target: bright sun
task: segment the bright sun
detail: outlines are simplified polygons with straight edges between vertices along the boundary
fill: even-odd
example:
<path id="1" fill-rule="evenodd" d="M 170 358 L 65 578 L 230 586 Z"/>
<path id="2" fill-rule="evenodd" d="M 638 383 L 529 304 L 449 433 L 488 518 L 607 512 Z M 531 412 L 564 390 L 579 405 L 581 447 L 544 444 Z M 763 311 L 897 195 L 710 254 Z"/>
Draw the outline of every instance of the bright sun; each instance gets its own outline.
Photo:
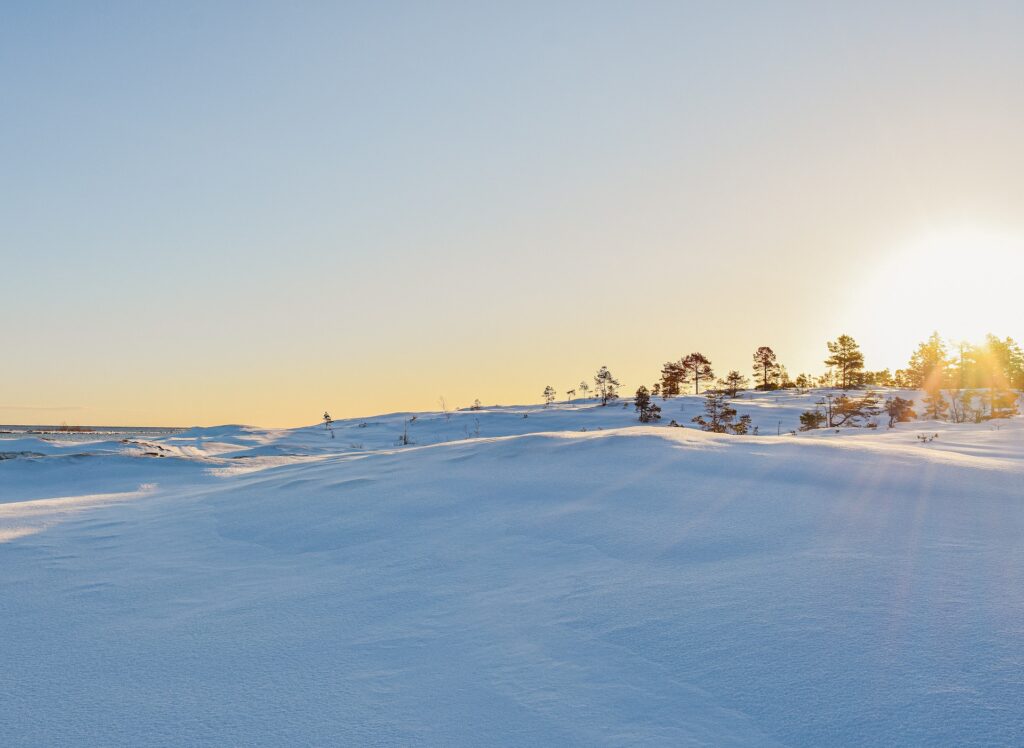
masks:
<path id="1" fill-rule="evenodd" d="M 949 340 L 980 340 L 988 331 L 1001 336 L 1021 335 L 1024 321 L 1020 301 L 1024 284 L 1024 239 L 1018 236 L 982 230 L 954 230 L 927 234 L 895 248 L 889 260 L 883 263 L 876 278 L 877 302 L 868 310 L 869 324 L 864 332 L 865 343 L 872 335 L 879 353 L 889 359 L 895 355 L 897 363 L 908 357 L 914 346 L 934 330 Z"/>

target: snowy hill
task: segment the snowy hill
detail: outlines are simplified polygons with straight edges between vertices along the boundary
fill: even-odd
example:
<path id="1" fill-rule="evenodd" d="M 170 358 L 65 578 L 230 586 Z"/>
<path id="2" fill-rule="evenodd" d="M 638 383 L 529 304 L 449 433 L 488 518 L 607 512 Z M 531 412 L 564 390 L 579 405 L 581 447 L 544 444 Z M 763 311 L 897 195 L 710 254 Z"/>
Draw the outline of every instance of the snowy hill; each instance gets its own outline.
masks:
<path id="1" fill-rule="evenodd" d="M 820 394 L 767 393 L 738 401 L 762 435 L 737 437 L 637 423 L 632 409 L 588 403 L 373 417 L 302 429 L 264 430 L 239 426 L 199 429 L 144 443 L 0 442 L 0 479 L 1 657 L 0 743 L 6 744 L 712 745 L 1015 744 L 1024 732 L 1019 670 L 1024 657 L 1024 420 L 961 426 L 934 423 L 785 435 Z M 664 419 L 687 425 L 701 403 L 686 396 L 665 403 Z M 413 445 L 397 446 L 406 428 Z"/>

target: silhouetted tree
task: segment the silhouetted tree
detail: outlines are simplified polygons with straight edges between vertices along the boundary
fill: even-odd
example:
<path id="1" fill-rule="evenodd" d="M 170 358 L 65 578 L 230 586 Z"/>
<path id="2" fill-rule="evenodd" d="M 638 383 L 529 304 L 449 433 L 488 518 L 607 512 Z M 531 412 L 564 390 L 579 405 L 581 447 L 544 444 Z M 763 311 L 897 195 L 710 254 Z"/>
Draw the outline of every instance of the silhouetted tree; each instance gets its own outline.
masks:
<path id="1" fill-rule="evenodd" d="M 925 391 L 926 393 L 922 401 L 924 406 L 923 417 L 927 420 L 946 420 L 949 410 L 949 405 L 941 389 L 930 382 L 928 387 Z"/>
<path id="2" fill-rule="evenodd" d="M 605 406 L 609 401 L 617 399 L 620 382 L 614 378 L 606 366 L 602 366 L 595 375 L 594 379 L 596 396 L 601 399 L 601 405 Z"/>
<path id="3" fill-rule="evenodd" d="M 893 373 L 892 382 L 892 386 L 903 389 L 913 389 L 910 383 L 910 379 L 906 370 L 904 369 L 898 369 Z"/>
<path id="4" fill-rule="evenodd" d="M 764 390 L 772 389 L 779 369 L 776 355 L 770 347 L 766 346 L 760 346 L 753 355 L 754 370 L 757 383 L 757 389 Z"/>
<path id="5" fill-rule="evenodd" d="M 858 376 L 864 366 L 864 357 L 853 337 L 843 334 L 835 341 L 828 342 L 827 346 L 831 356 L 823 362 L 830 367 L 835 367 L 839 376 L 839 386 L 845 390 L 858 384 Z"/>
<path id="6" fill-rule="evenodd" d="M 1012 388 L 1024 385 L 1024 354 L 1012 338 L 1001 339 L 989 333 L 982 345 L 973 349 L 974 369 L 974 379 L 977 385 L 988 389 L 988 418 L 1003 418 L 1017 413 L 1017 395 Z"/>
<path id="7" fill-rule="evenodd" d="M 913 354 L 907 367 L 904 371 L 905 380 L 910 387 L 935 392 L 945 385 L 946 377 L 946 370 L 950 363 L 946 347 L 938 332 L 933 332 L 926 342 L 921 343 Z"/>
<path id="8" fill-rule="evenodd" d="M 554 402 L 556 395 L 556 390 L 551 386 L 549 385 L 545 387 L 543 394 L 545 402 L 545 408 L 549 405 Z"/>
<path id="9" fill-rule="evenodd" d="M 655 421 L 660 419 L 661 408 L 652 402 L 650 394 L 646 387 L 640 386 L 635 394 L 634 402 L 635 408 L 639 415 L 639 422 L 646 423 Z"/>
<path id="10" fill-rule="evenodd" d="M 715 390 L 709 390 L 705 392 L 704 415 L 695 416 L 692 421 L 700 426 L 702 430 L 717 433 L 746 434 L 750 427 L 751 417 L 745 414 L 737 419 L 737 411 L 728 402 L 725 393 Z"/>
<path id="11" fill-rule="evenodd" d="M 694 352 L 682 359 L 680 363 L 684 372 L 684 381 L 693 381 L 695 387 L 694 394 L 699 394 L 700 380 L 711 381 L 714 377 L 710 360 L 702 354 L 698 352 Z"/>
<path id="12" fill-rule="evenodd" d="M 1018 414 L 1018 393 L 1006 386 L 1001 379 L 996 378 L 988 390 L 989 400 L 989 408 L 988 417 L 994 419 L 1009 417 Z"/>
<path id="13" fill-rule="evenodd" d="M 587 399 L 587 397 L 590 387 L 585 380 L 581 381 L 578 387 L 580 394 L 581 399 Z"/>
<path id="14" fill-rule="evenodd" d="M 851 398 L 845 394 L 837 397 L 827 392 L 816 404 L 816 408 L 812 411 L 806 411 L 800 415 L 801 430 L 808 430 L 825 425 L 829 427 L 839 427 L 844 425 L 855 426 L 866 425 L 869 420 L 881 412 L 877 396 L 870 392 L 859 398 Z"/>
<path id="15" fill-rule="evenodd" d="M 807 431 L 817 429 L 823 427 L 826 422 L 826 415 L 820 409 L 816 408 L 815 410 L 804 411 L 799 417 L 801 431 Z"/>
<path id="16" fill-rule="evenodd" d="M 962 390 L 968 387 L 967 374 L 967 355 L 969 344 L 965 341 L 961 341 L 956 344 L 956 352 L 950 354 L 949 363 L 949 382 L 952 389 Z"/>
<path id="17" fill-rule="evenodd" d="M 888 426 L 891 428 L 898 422 L 905 422 L 910 421 L 917 417 L 913 409 L 913 400 L 898 397 L 893 397 L 887 398 L 885 402 L 885 408 L 889 418 Z"/>
<path id="18" fill-rule="evenodd" d="M 681 361 L 671 362 L 665 362 L 661 372 L 661 379 L 659 385 L 661 396 L 665 399 L 672 396 L 676 396 L 680 394 L 681 388 L 684 383 L 685 372 Z"/>
<path id="19" fill-rule="evenodd" d="M 893 386 L 894 382 L 893 376 L 887 368 L 876 372 L 865 371 L 860 379 L 864 385 L 871 386 L 888 387 Z"/>
<path id="20" fill-rule="evenodd" d="M 729 397 L 736 397 L 738 391 L 746 386 L 749 381 L 739 372 L 732 369 L 723 380 L 719 380 L 719 384 L 725 391 Z"/>
<path id="21" fill-rule="evenodd" d="M 335 438 L 335 434 L 333 430 L 333 420 L 329 414 L 326 410 L 323 416 L 323 420 L 325 425 L 325 429 L 330 432 L 332 439 Z"/>
<path id="22" fill-rule="evenodd" d="M 833 400 L 830 395 L 825 395 L 828 402 L 827 415 L 829 427 L 854 426 L 861 426 L 866 424 L 874 417 L 880 414 L 881 410 L 877 396 L 871 391 L 859 398 L 852 398 L 846 395 L 841 395 Z"/>

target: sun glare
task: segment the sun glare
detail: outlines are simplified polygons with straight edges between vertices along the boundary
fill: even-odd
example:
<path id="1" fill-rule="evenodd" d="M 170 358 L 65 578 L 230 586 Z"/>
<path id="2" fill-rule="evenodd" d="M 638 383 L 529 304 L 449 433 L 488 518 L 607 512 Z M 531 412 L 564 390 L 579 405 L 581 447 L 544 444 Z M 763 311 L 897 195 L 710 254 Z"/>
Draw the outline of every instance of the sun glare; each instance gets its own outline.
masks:
<path id="1" fill-rule="evenodd" d="M 863 333 L 866 340 L 875 339 L 880 345 L 879 353 L 891 364 L 900 364 L 911 346 L 935 330 L 948 340 L 979 340 L 988 332 L 1003 335 L 1011 334 L 1021 317 L 1019 300 L 1024 269 L 1024 238 L 1000 232 L 963 229 L 930 233 L 896 247 L 875 276 L 876 301 L 868 308 L 869 326 Z"/>

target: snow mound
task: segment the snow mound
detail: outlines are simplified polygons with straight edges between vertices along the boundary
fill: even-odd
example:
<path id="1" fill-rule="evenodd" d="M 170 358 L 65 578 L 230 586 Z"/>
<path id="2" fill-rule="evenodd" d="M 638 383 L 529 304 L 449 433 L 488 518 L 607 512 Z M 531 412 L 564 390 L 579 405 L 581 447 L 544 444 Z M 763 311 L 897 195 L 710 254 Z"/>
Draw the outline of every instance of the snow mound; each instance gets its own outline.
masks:
<path id="1" fill-rule="evenodd" d="M 160 461 L 117 452 L 68 461 L 57 456 L 0 462 L 0 566 L 4 571 L 0 740 L 5 744 L 163 744 L 713 745 L 1014 744 L 1024 732 L 1018 665 L 1024 660 L 1023 423 L 927 426 L 933 442 L 918 441 L 918 427 L 737 438 L 662 426 L 637 426 L 632 412 L 590 404 L 580 407 L 518 408 L 416 416 L 413 447 L 393 443 L 412 413 L 337 423 L 333 440 L 322 426 L 295 430 L 199 429 L 157 441 L 176 457 Z M 807 401 L 748 399 L 762 425 L 807 407 Z M 481 436 L 466 438 L 463 426 L 479 423 Z M 696 400 L 668 403 L 696 412 Z"/>

